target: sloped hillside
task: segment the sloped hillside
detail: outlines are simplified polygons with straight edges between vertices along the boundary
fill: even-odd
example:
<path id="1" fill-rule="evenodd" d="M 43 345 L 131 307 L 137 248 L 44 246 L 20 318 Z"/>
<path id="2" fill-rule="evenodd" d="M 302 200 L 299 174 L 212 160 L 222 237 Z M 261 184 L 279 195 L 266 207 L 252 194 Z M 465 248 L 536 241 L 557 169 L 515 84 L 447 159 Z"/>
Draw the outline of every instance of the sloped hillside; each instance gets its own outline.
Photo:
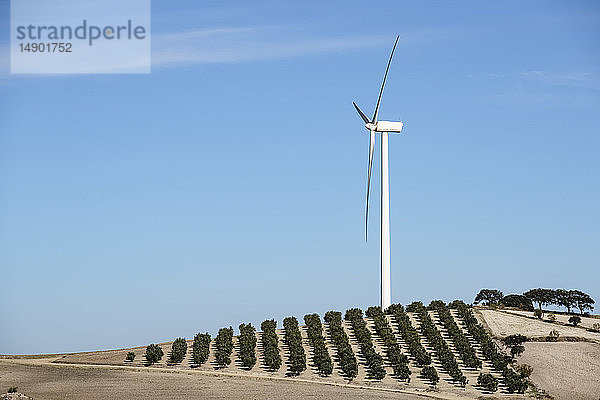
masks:
<path id="1" fill-rule="evenodd" d="M 208 339 L 199 334 L 196 339 L 178 340 L 178 348 L 174 351 L 173 342 L 157 344 L 164 356 L 152 364 L 146 358 L 146 346 L 129 349 L 63 355 L 56 363 L 114 365 L 200 371 L 254 377 L 308 381 L 355 386 L 365 386 L 384 389 L 400 389 L 422 393 L 429 392 L 446 393 L 475 398 L 487 394 L 513 397 L 527 389 L 527 380 L 515 373 L 501 349 L 475 317 L 471 308 L 458 300 L 448 305 L 436 300 L 427 307 L 420 303 L 413 303 L 405 308 L 395 304 L 384 314 L 379 307 L 371 307 L 364 312 L 358 309 L 348 310 L 344 313 L 332 311 L 321 317 L 315 314 L 310 314 L 299 320 L 293 317 L 287 318 L 278 327 L 275 321 L 264 321 L 261 331 L 255 332 L 253 327 L 243 323 L 241 335 L 234 336 L 228 328 L 220 330 L 218 336 Z M 135 356 L 134 361 L 125 361 L 131 351 Z"/>

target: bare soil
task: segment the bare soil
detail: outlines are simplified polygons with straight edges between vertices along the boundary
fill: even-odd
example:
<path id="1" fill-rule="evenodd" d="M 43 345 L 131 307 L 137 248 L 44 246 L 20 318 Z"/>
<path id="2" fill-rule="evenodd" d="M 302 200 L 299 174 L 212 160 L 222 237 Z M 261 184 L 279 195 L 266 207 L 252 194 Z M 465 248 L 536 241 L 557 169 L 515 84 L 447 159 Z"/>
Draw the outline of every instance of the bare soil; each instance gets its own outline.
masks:
<path id="1" fill-rule="evenodd" d="M 526 349 L 518 362 L 531 365 L 534 369 L 531 378 L 533 382 L 558 400 L 568 400 L 581 399 L 598 400 L 600 396 L 600 345 L 594 343 L 580 342 L 557 342 L 553 343 L 537 342 L 529 342 L 525 344 Z"/>
<path id="2" fill-rule="evenodd" d="M 296 380 L 273 380 L 221 375 L 213 376 L 194 371 L 170 371 L 163 369 L 140 369 L 120 367 L 53 364 L 43 361 L 1 359 L 0 364 L 0 386 L 18 385 L 20 391 L 38 400 L 102 400 L 106 399 L 129 400 L 168 399 L 172 400 L 195 399 L 290 399 L 302 398 L 330 400 L 349 399 L 421 399 L 422 395 L 351 387 L 335 386 Z M 456 396 L 443 396 L 439 398 L 456 399 Z"/>
<path id="3" fill-rule="evenodd" d="M 600 343 L 600 333 L 587 331 L 582 328 L 558 324 L 530 318 L 510 312 L 487 309 L 479 309 L 478 312 L 483 318 L 488 326 L 495 336 L 500 337 L 504 337 L 513 334 L 521 334 L 531 338 L 544 338 L 549 334 L 551 330 L 555 330 L 559 332 L 561 338 L 579 338 Z"/>
<path id="4" fill-rule="evenodd" d="M 551 311 L 544 311 L 543 320 L 547 322 L 552 322 L 548 319 L 550 315 L 554 315 L 555 321 L 554 323 L 558 324 L 567 325 L 571 325 L 568 321 L 572 315 L 563 314 L 559 313 L 555 313 Z M 596 323 L 600 325 L 600 318 L 594 315 L 589 317 L 573 314 L 579 316 L 581 319 L 581 323 L 576 327 L 579 329 L 592 329 Z M 504 312 L 511 313 L 524 316 L 531 318 L 535 318 L 534 313 L 529 311 L 513 310 L 505 309 Z"/>

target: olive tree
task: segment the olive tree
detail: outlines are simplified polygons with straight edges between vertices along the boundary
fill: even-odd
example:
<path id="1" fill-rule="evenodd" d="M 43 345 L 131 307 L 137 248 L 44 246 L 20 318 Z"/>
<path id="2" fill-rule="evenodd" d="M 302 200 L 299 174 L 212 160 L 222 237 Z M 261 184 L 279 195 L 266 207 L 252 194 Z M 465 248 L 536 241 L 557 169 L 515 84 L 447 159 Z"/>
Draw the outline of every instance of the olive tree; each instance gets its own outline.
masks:
<path id="1" fill-rule="evenodd" d="M 501 301 L 503 297 L 503 293 L 499 290 L 495 289 L 481 289 L 475 298 L 474 303 L 475 304 L 483 303 L 485 305 L 497 305 Z"/>

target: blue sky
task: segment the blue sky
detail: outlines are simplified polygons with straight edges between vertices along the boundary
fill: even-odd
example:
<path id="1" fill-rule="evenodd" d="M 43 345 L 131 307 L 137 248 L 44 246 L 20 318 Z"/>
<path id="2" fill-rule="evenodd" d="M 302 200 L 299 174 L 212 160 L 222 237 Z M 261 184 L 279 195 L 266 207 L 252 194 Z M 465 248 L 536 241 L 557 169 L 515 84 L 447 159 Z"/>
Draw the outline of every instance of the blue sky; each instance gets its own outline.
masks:
<path id="1" fill-rule="evenodd" d="M 378 146 L 376 150 L 369 242 L 364 241 L 364 207 L 368 138 L 352 106 L 353 99 L 370 115 L 395 35 L 401 36 L 379 117 L 405 121 L 405 133 L 390 140 L 392 263 L 392 300 L 398 302 L 463 299 L 470 302 L 482 286 L 516 294 L 533 287 L 580 288 L 600 301 L 600 51 L 600 4 L 596 2 L 373 2 L 282 2 L 152 1 L 153 67 L 150 75 L 17 76 L 8 74 L 9 1 L 0 0 L 0 235 L 1 317 L 0 353 L 62 352 L 124 347 L 162 341 L 250 321 L 257 324 L 262 320 L 379 303 L 378 200 Z"/>

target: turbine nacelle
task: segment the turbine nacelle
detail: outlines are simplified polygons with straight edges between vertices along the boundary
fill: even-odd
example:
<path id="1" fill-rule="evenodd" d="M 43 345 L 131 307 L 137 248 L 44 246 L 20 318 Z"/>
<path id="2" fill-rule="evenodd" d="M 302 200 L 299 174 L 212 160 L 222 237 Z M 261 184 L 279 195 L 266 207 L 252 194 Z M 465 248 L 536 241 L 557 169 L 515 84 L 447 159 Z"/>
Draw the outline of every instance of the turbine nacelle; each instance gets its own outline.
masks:
<path id="1" fill-rule="evenodd" d="M 390 133 L 400 133 L 403 127 L 403 123 L 398 121 L 399 122 L 393 121 L 378 121 L 374 123 L 369 122 L 365 124 L 367 130 L 379 133 L 387 132 Z"/>

